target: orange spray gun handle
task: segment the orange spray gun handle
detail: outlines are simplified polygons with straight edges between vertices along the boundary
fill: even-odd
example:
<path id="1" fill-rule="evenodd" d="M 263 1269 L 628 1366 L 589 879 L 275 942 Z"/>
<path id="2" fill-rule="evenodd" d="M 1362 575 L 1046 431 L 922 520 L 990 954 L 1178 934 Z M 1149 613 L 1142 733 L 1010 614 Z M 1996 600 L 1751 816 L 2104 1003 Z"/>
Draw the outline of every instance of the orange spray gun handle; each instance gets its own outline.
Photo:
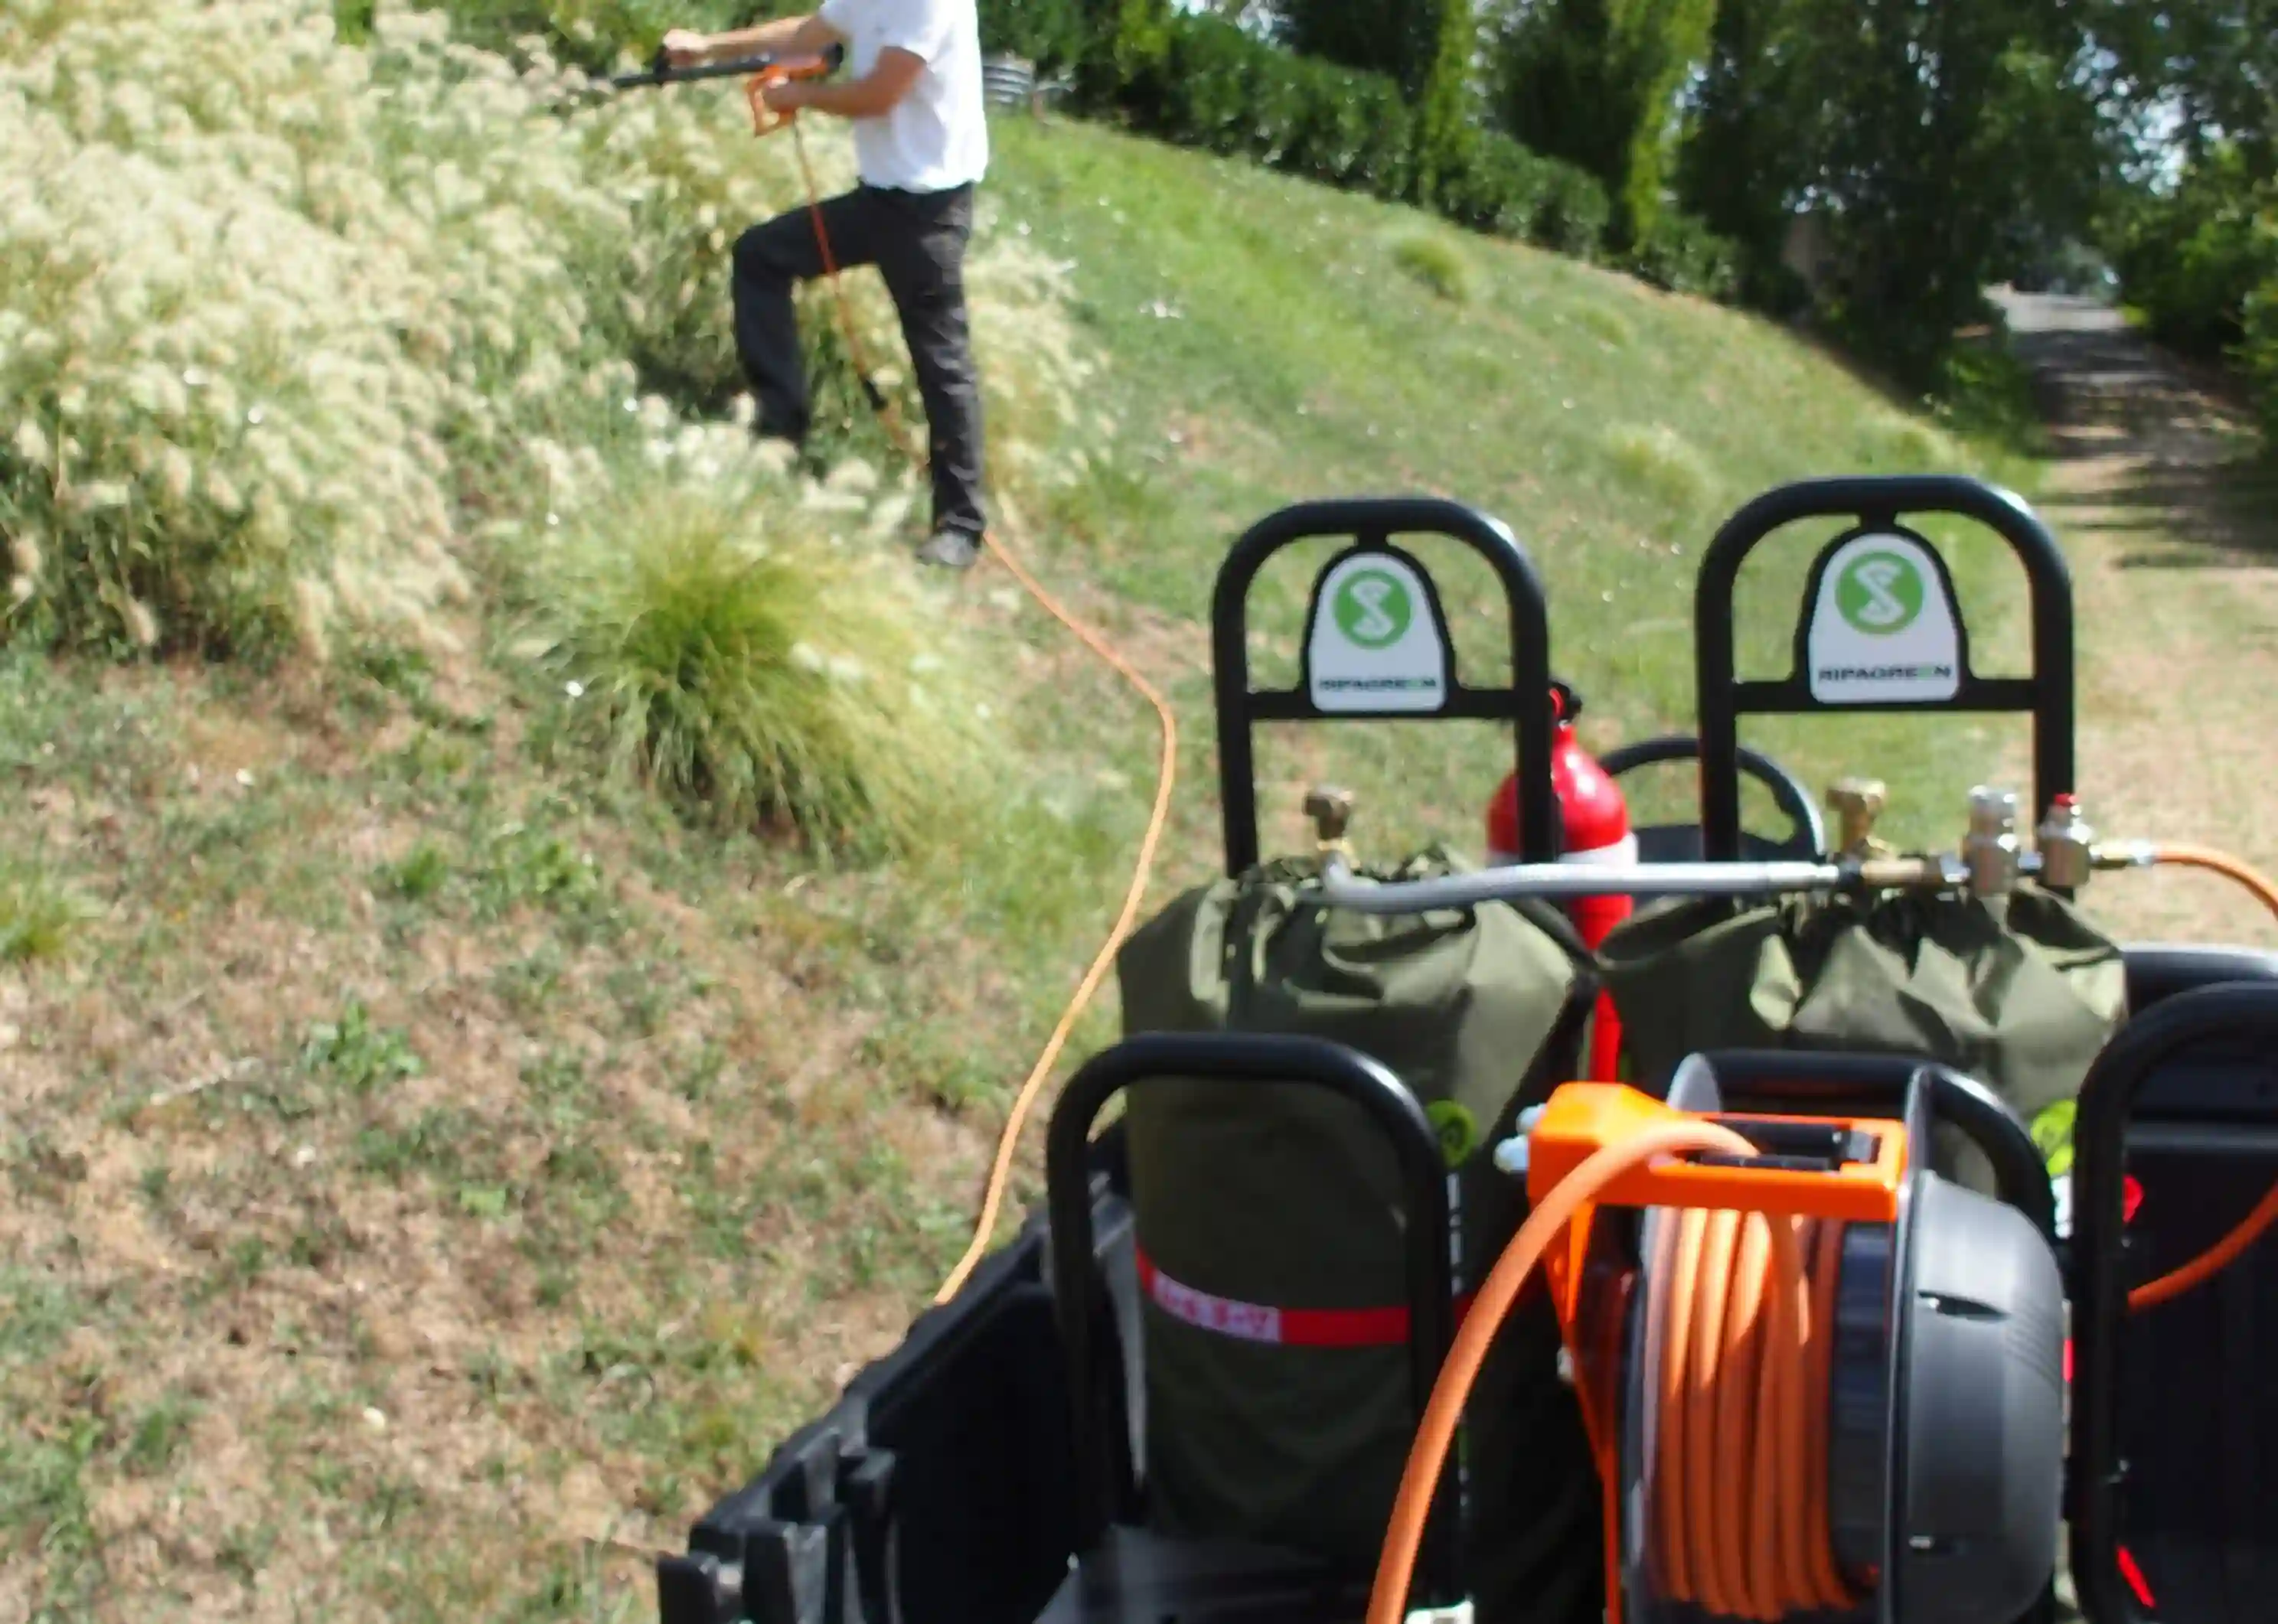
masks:
<path id="1" fill-rule="evenodd" d="M 774 60 L 746 80 L 745 91 L 755 137 L 772 134 L 796 118 L 796 110 L 779 112 L 769 107 L 765 99 L 767 90 L 794 79 L 819 77 L 829 72 L 831 63 L 825 56 L 816 55 Z"/>

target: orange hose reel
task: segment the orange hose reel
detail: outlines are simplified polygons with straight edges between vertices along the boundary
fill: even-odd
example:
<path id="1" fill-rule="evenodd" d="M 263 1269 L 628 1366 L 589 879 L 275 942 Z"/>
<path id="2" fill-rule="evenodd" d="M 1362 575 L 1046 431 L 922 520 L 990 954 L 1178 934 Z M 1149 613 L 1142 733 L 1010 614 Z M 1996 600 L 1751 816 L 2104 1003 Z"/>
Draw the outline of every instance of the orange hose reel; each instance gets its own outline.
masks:
<path id="1" fill-rule="evenodd" d="M 2061 1437 L 2057 1382 L 2062 1295 L 2054 1260 L 2023 1215 L 1927 1174 L 1925 1120 L 1688 1113 L 1620 1085 L 1572 1084 L 1557 1090 L 1529 1138 L 1529 1194 L 1538 1202 L 1606 1148 L 1701 1121 L 1737 1132 L 1758 1154 L 1686 1153 L 1619 1171 L 1583 1200 L 1544 1263 L 1603 1491 L 1608 1624 L 1647 1624 L 1662 1616 L 1773 1620 L 1807 1614 L 1895 1619 L 1884 1582 L 1892 1564 L 1914 1569 L 1903 1589 L 1970 1596 L 1961 1619 L 2035 1589 L 2052 1567 L 2059 1456 L 2032 1447 Z M 1975 1233 L 2002 1260 L 1978 1291 L 1948 1292 L 1956 1250 Z M 2007 1554 L 1952 1585 L 1937 1571 L 1940 1546 L 1999 1546 Z M 1958 1349 L 1923 1325 L 1923 1308 L 1962 1324 L 2000 1321 L 1995 1337 Z M 1962 1530 L 1934 1482 L 2000 1479 L 1994 1498 L 1959 1509 Z M 1976 1401 L 1991 1428 L 1953 1437 L 1953 1422 Z M 1907 1437 L 1939 1456 L 1907 1482 Z M 2006 1446 L 2006 1460 L 1969 1459 Z"/>

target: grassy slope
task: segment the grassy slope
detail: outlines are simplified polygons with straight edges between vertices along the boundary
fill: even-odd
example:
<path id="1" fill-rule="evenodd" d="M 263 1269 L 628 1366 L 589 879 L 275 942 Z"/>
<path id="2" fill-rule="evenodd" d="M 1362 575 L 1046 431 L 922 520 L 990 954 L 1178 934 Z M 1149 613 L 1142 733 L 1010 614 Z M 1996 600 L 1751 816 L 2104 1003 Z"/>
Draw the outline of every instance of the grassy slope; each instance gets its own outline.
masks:
<path id="1" fill-rule="evenodd" d="M 1089 318 L 1112 353 L 1135 436 L 1126 462 L 1158 472 L 1144 493 L 1108 509 L 1105 531 L 1062 536 L 1113 592 L 1193 625 L 1204 620 L 1216 563 L 1240 529 L 1284 502 L 1328 495 L 1424 491 L 1473 503 L 1510 523 L 1541 568 L 1550 599 L 1554 666 L 1583 690 L 1599 741 L 1690 728 L 1692 571 L 1719 522 L 1748 497 L 1785 480 L 1833 473 L 1953 469 L 2026 484 L 2032 469 L 1912 418 L 1782 331 L 1574 263 L 1441 231 L 1404 210 L 1293 186 L 1246 166 L 1124 142 L 1083 128 L 1012 126 L 1002 136 L 1001 204 L 1082 266 Z M 1459 726 L 1426 742 L 1398 728 L 1311 734 L 1304 759 L 1377 787 L 1408 786 L 1365 801 L 1364 836 L 1398 845 L 1432 833 L 1473 842 L 1494 739 Z M 1970 745 L 1923 740 L 1919 728 L 1845 724 L 1845 745 L 1824 727 L 1764 732 L 1815 784 L 1844 770 L 1876 770 L 1911 788 L 1901 832 L 1945 840 L 1968 782 Z M 1808 549 L 1832 529 L 1778 546 L 1743 576 L 1744 650 L 1783 663 Z M 1484 569 L 1451 547 L 1426 548 L 1478 681 L 1498 668 L 1500 614 Z M 1956 552 L 1984 667 L 1999 671 L 2022 621 L 2020 584 L 1984 545 Z M 1260 672 L 1291 676 L 1303 590 L 1328 543 L 1269 573 L 1254 622 L 1274 636 Z M 1420 232 L 1445 244 L 1468 271 L 1469 298 L 1452 303 L 1401 269 L 1402 248 Z M 1206 715 L 1207 673 L 1197 641 L 1188 713 Z M 1295 839 L 1293 785 L 1269 802 Z M 1190 771 L 1212 773 L 1205 739 L 1196 738 Z M 1683 810 L 1656 796 L 1656 816 Z"/>
<path id="2" fill-rule="evenodd" d="M 860 1360 L 883 1350 L 957 1254 L 1003 1105 L 1112 911 L 1143 815 L 1154 748 L 1144 713 L 997 573 L 964 588 L 1037 770 L 944 873 L 810 875 L 780 854 L 700 839 L 539 759 L 547 715 L 482 667 L 354 673 L 328 688 L 212 673 L 0 667 L 0 928 L 68 895 L 93 908 L 55 955 L 0 968 L 0 1430 L 22 1442 L 0 1453 L 0 1614 L 126 1618 L 170 1598 L 216 1618 L 641 1617 L 652 1605 L 645 1560 Z M 1790 476 L 1940 461 L 1955 454 L 1836 368 L 1762 326 L 1547 256 L 1462 240 L 1471 298 L 1452 305 L 1398 268 L 1394 239 L 1422 225 L 1395 210 L 1082 129 L 1005 127 L 995 203 L 1075 260 L 1127 440 L 1116 470 L 1015 532 L 1030 561 L 1143 660 L 1180 705 L 1183 789 L 1154 901 L 1211 870 L 1218 844 L 1204 611 L 1216 560 L 1239 528 L 1285 499 L 1404 487 L 1472 499 L 1514 524 L 1550 581 L 1558 666 L 1586 691 L 1597 739 L 1679 726 L 1689 709 L 1689 571 L 1717 517 L 1758 488 Z M 1502 758 L 1487 729 L 1456 727 L 1277 738 L 1265 761 L 1268 848 L 1284 845 L 1301 784 L 1331 770 L 1362 788 L 1370 850 L 1439 833 L 1471 845 Z M 1813 779 L 1867 766 L 1920 792 L 1907 826 L 1944 841 L 1975 755 L 1959 734 L 1901 751 L 1857 727 L 1795 758 Z M 1490 659 L 1496 616 L 1475 569 L 1441 573 L 1466 651 Z M 1261 591 L 1261 628 L 1293 633 L 1304 572 L 1292 564 Z M 1112 1036 L 1112 990 L 1079 1035 L 1078 1050 Z"/>

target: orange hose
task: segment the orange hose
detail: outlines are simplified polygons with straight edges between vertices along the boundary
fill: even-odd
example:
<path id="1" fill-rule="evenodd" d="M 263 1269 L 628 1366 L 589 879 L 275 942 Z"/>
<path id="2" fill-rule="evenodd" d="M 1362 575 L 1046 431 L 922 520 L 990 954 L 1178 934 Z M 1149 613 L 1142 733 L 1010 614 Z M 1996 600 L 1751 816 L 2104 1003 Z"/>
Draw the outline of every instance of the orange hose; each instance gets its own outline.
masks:
<path id="1" fill-rule="evenodd" d="M 2247 1217 L 2209 1250 L 2192 1262 L 2131 1290 L 2127 1301 L 2131 1311 L 2152 1307 L 2184 1294 L 2221 1271 L 2247 1250 L 2278 1218 L 2278 1185 L 2274 1185 Z"/>
<path id="2" fill-rule="evenodd" d="M 2278 885 L 2244 861 L 2217 849 L 2186 843 L 2154 843 L 2150 850 L 2152 864 L 2202 868 L 2230 878 L 2257 896 L 2274 915 L 2278 917 Z"/>
<path id="3" fill-rule="evenodd" d="M 936 1307 L 947 1303 L 962 1289 L 992 1242 L 1023 1127 L 1071 1033 L 1136 920 L 1167 820 L 1175 782 L 1178 736 L 1175 715 L 1165 697 L 1104 637 L 1066 610 L 1023 567 L 992 529 L 983 533 L 983 544 L 1032 598 L 1147 700 L 1158 716 L 1161 739 L 1156 795 L 1121 911 L 1018 1094 L 1000 1137 L 969 1247 L 934 1296 Z M 788 118 L 823 267 L 833 294 L 841 336 L 894 444 L 904 455 L 922 469 L 929 460 L 910 435 L 892 400 L 870 389 L 871 371 L 828 238 L 817 185 L 799 123 Z"/>
<path id="4" fill-rule="evenodd" d="M 968 1249 L 936 1295 L 936 1306 L 947 1303 L 957 1294 L 987 1251 L 992 1239 L 1023 1125 L 1074 1025 L 1136 919 L 1167 819 L 1176 772 L 1177 731 L 1174 715 L 1162 695 L 1099 637 L 1060 607 L 990 533 L 984 538 L 999 560 L 1036 599 L 1144 696 L 1158 714 L 1161 737 L 1157 792 L 1122 910 L 1018 1094 L 1000 1138 L 980 1216 Z"/>

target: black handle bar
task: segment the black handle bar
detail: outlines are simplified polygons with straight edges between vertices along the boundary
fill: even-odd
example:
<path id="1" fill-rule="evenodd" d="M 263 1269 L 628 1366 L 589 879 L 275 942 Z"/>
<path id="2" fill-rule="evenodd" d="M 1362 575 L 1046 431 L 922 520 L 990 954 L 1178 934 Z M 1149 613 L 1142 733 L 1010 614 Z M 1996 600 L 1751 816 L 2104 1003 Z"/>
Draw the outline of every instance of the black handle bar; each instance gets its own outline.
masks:
<path id="1" fill-rule="evenodd" d="M 1303 540 L 1350 536 L 1356 545 L 1325 568 L 1321 580 L 1356 552 L 1387 553 L 1414 571 L 1429 599 L 1418 611 L 1428 614 L 1450 663 L 1444 700 L 1433 709 L 1403 715 L 1379 712 L 1354 713 L 1356 721 L 1484 720 L 1515 723 L 1522 861 L 1549 862 L 1557 858 L 1561 822 L 1550 769 L 1553 723 L 1547 597 L 1533 562 L 1504 523 L 1464 504 L 1430 496 L 1322 499 L 1299 503 L 1268 515 L 1241 537 L 1219 570 L 1212 606 L 1213 658 L 1227 873 L 1239 875 L 1259 861 L 1251 733 L 1257 721 L 1339 720 L 1345 714 L 1321 711 L 1311 700 L 1304 677 L 1293 690 L 1252 691 L 1249 683 L 1247 596 L 1259 568 L 1275 552 Z M 1389 544 L 1399 534 L 1446 537 L 1466 544 L 1494 568 L 1508 602 L 1513 682 L 1509 688 L 1474 689 L 1460 681 L 1442 608 L 1428 573 Z M 1316 582 L 1311 614 L 1322 613 L 1320 581 Z"/>
<path id="2" fill-rule="evenodd" d="M 2139 1094 L 2161 1069 L 2197 1044 L 2221 1043 L 2244 1056 L 2278 1053 L 2278 987 L 2266 982 L 2222 982 L 2173 995 L 2129 1018 L 2091 1064 L 2081 1089 L 2075 1125 L 2073 1331 L 2075 1354 L 2073 1440 L 2068 1468 L 2075 1521 L 2071 1567 L 2086 1615 L 2102 1624 L 2121 1624 L 2145 1617 L 2123 1588 L 2113 1557 L 2120 1536 L 2118 1500 L 2125 1481 L 2119 1416 L 2121 1323 L 2130 1312 L 2124 1265 L 2126 1127 Z"/>
<path id="3" fill-rule="evenodd" d="M 2075 789 L 2075 649 L 2070 577 L 2059 546 L 2043 522 L 2014 494 L 1973 477 L 1949 476 L 1827 477 L 1785 485 L 1757 497 L 1726 522 L 1708 549 L 1697 583 L 1695 604 L 1697 705 L 1702 743 L 1701 808 L 1704 857 L 1712 861 L 1738 861 L 1742 850 L 1737 721 L 1742 713 L 1790 714 L 1859 710 L 2030 713 L 2035 721 L 2035 797 L 2030 821 L 2038 823 L 2056 795 Z M 1955 620 L 1960 682 L 1953 697 L 1939 699 L 1835 703 L 1814 698 L 1808 683 L 1807 641 L 1823 569 L 1846 540 L 1873 530 L 1902 531 L 1903 515 L 1953 515 L 1972 520 L 1999 535 L 2025 569 L 2030 592 L 2033 671 L 2027 679 L 1986 680 L 1969 670 L 1967 623 L 1949 582 L 1944 583 Z M 1733 615 L 1736 581 L 1746 557 L 1774 533 L 1800 520 L 1855 517 L 1860 528 L 1822 551 L 1795 630 L 1794 668 L 1785 681 L 1741 682 L 1736 679 Z M 1943 559 L 1924 545 L 1943 571 Z"/>
<path id="4" fill-rule="evenodd" d="M 1047 1130 L 1047 1187 L 1052 1285 L 1072 1406 L 1072 1452 L 1077 1480 L 1077 1550 L 1093 1550 L 1106 1529 L 1105 1451 L 1095 1407 L 1095 1330 L 1106 1309 L 1096 1269 L 1089 1160 L 1091 1128 L 1109 1101 L 1123 1090 L 1147 1079 L 1199 1078 L 1236 1086 L 1293 1082 L 1323 1087 L 1361 1106 L 1389 1141 L 1398 1160 L 1404 1194 L 1411 1390 L 1419 1422 L 1453 1338 L 1453 1288 L 1448 1173 L 1438 1135 L 1411 1091 L 1384 1064 L 1342 1044 L 1308 1036 L 1248 1033 L 1147 1033 L 1128 1039 L 1089 1060 L 1067 1083 Z M 1455 1515 L 1454 1465 L 1451 1458 L 1428 1528 L 1423 1568 L 1446 1604 L 1461 1595 L 1461 1556 Z"/>

